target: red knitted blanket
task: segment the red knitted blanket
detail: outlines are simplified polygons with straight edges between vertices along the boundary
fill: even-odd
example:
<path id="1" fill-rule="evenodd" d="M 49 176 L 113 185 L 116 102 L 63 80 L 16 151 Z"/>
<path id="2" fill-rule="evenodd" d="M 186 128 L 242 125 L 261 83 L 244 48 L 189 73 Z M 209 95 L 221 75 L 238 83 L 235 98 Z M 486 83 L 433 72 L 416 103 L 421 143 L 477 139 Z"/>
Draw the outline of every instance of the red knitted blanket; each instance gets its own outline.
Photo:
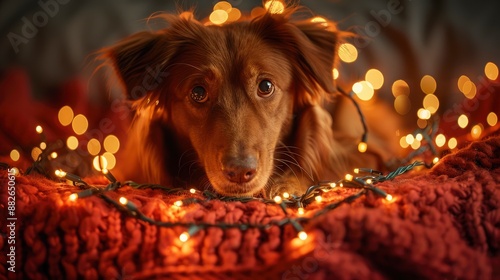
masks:
<path id="1" fill-rule="evenodd" d="M 250 229 L 246 230 L 211 228 L 201 230 L 183 244 L 178 237 L 186 228 L 161 228 L 138 220 L 120 211 L 97 196 L 79 199 L 73 203 L 67 199 L 70 194 L 79 191 L 77 187 L 63 183 L 58 183 L 33 175 L 15 177 L 15 231 L 9 231 L 6 208 L 1 211 L 2 234 L 0 238 L 0 279 L 78 279 L 142 279 L 157 278 L 180 279 L 250 279 L 256 277 L 274 279 L 399 279 L 405 278 L 448 279 L 494 279 L 500 276 L 500 135 L 497 134 L 468 146 L 443 158 L 434 168 L 410 173 L 376 185 L 396 197 L 390 204 L 376 195 L 368 195 L 340 207 L 305 225 L 309 238 L 304 241 L 299 240 L 293 227 L 271 227 L 266 230 Z M 145 214 L 158 220 L 167 221 L 247 223 L 265 223 L 285 217 L 279 206 L 255 201 L 246 203 L 215 200 L 200 204 L 187 205 L 180 208 L 172 206 L 175 201 L 198 194 L 166 194 L 161 190 L 144 189 L 140 190 L 125 187 L 106 194 L 114 198 L 125 196 Z M 310 215 L 327 203 L 352 194 L 357 190 L 339 188 L 325 194 L 322 202 L 315 202 L 306 208 L 306 215 Z M 4 209 L 7 204 L 9 178 L 3 169 L 0 173 L 0 198 Z M 15 274 L 8 271 L 11 250 L 10 237 L 13 233 L 15 241 Z M 102 177 L 91 182 L 95 184 L 107 184 Z M 296 209 L 289 209 L 292 216 L 297 216 Z"/>

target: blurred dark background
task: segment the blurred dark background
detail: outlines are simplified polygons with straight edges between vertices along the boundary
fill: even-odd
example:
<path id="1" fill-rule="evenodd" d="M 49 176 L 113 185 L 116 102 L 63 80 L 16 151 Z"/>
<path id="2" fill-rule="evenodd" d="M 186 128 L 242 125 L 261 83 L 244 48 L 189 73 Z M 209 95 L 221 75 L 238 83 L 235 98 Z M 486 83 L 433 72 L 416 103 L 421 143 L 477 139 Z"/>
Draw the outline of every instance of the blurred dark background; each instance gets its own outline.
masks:
<path id="1" fill-rule="evenodd" d="M 488 62 L 500 63 L 500 1 L 406 0 L 380 0 L 330 1 L 304 0 L 299 3 L 309 8 L 313 13 L 337 22 L 340 29 L 357 33 L 360 37 L 350 41 L 358 49 L 358 59 L 352 63 L 341 63 L 338 67 L 340 74 L 339 83 L 347 87 L 356 81 L 363 80 L 368 69 L 377 67 L 384 75 L 384 85 L 374 94 L 392 106 L 395 98 L 390 90 L 394 81 L 402 79 L 408 83 L 410 90 L 411 109 L 404 116 L 410 124 L 415 122 L 417 110 L 422 106 L 422 100 L 425 95 L 420 88 L 420 80 L 425 75 L 431 75 L 437 82 L 436 95 L 441 102 L 438 113 L 449 109 L 464 99 L 457 86 L 457 79 L 462 75 L 468 76 L 473 83 L 479 84 L 484 74 L 484 66 Z M 66 0 L 14 1 L 0 2 L 0 74 L 13 67 L 20 67 L 27 72 L 32 86 L 32 94 L 35 99 L 50 102 L 54 95 L 54 89 L 67 80 L 76 77 L 88 80 L 92 78 L 94 83 L 103 84 L 101 79 L 93 76 L 92 53 L 132 33 L 148 28 L 145 19 L 154 12 L 163 11 L 173 13 L 183 9 L 195 8 L 198 19 L 207 18 L 217 1 L 117 0 Z M 233 7 L 246 14 L 256 7 L 263 5 L 261 0 L 229 0 Z M 105 86 L 101 87 L 91 87 L 89 99 L 98 105 L 106 100 Z"/>

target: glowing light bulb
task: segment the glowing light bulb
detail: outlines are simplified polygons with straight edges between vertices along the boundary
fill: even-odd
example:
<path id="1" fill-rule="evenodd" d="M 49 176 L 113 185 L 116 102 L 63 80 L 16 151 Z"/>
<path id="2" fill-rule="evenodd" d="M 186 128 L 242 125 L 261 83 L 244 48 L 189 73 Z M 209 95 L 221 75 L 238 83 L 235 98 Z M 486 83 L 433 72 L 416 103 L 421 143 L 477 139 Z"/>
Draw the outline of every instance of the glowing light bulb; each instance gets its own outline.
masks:
<path id="1" fill-rule="evenodd" d="M 448 147 L 449 149 L 453 149 L 456 148 L 457 144 L 458 144 L 456 138 L 453 137 L 449 139 L 448 142 Z"/>
<path id="2" fill-rule="evenodd" d="M 338 79 L 339 75 L 339 73 L 338 69 L 334 68 L 332 71 L 333 76 L 334 80 Z"/>
<path id="3" fill-rule="evenodd" d="M 71 107 L 67 106 L 64 106 L 59 110 L 58 115 L 58 119 L 60 123 L 64 126 L 66 126 L 70 125 L 73 119 L 74 115 L 74 113 Z"/>
<path id="4" fill-rule="evenodd" d="M 498 117 L 495 112 L 490 112 L 487 116 L 487 121 L 488 125 L 493 126 L 495 126 L 496 125 L 498 121 Z"/>
<path id="5" fill-rule="evenodd" d="M 67 173 L 60 169 L 56 170 L 54 171 L 56 172 L 54 172 L 56 176 L 61 178 L 65 177 Z"/>
<path id="6" fill-rule="evenodd" d="M 180 201 L 175 201 L 174 204 L 175 206 L 180 207 L 183 205 L 183 202 L 179 200 Z"/>
<path id="7" fill-rule="evenodd" d="M 282 196 L 283 196 L 283 198 L 287 199 L 291 196 L 290 195 L 288 192 L 284 192 Z"/>
<path id="8" fill-rule="evenodd" d="M 128 203 L 128 199 L 124 197 L 120 197 L 119 199 L 119 203 L 123 204 L 121 205 L 126 205 Z"/>
<path id="9" fill-rule="evenodd" d="M 52 152 L 50 156 L 53 160 L 54 159 L 58 157 L 58 156 L 57 152 Z"/>
<path id="10" fill-rule="evenodd" d="M 420 133 L 418 133 L 415 137 L 416 140 L 418 141 L 422 141 L 423 137 L 424 136 Z"/>
<path id="11" fill-rule="evenodd" d="M 428 94 L 424 97 L 423 102 L 423 107 L 427 110 L 432 114 L 433 114 L 438 110 L 439 106 L 439 100 L 436 95 L 432 94 Z"/>
<path id="12" fill-rule="evenodd" d="M 77 200 L 78 198 L 78 194 L 76 193 L 74 193 L 70 195 L 68 199 L 73 202 Z"/>
<path id="13" fill-rule="evenodd" d="M 274 199 L 275 203 L 279 204 L 283 201 L 282 200 L 281 196 L 275 196 Z"/>
<path id="14" fill-rule="evenodd" d="M 484 71 L 487 78 L 491 80 L 495 80 L 497 79 L 499 74 L 499 70 L 496 64 L 492 63 L 493 62 L 488 62 L 485 66 L 485 67 Z"/>
<path id="15" fill-rule="evenodd" d="M 445 145 L 446 141 L 446 137 L 442 134 L 438 134 L 435 139 L 435 142 L 438 147 L 441 147 Z"/>
<path id="16" fill-rule="evenodd" d="M 482 125 L 481 124 L 477 124 L 473 126 L 471 130 L 471 135 L 473 139 L 477 139 L 481 136 L 483 129 Z"/>
<path id="17" fill-rule="evenodd" d="M 45 142 L 41 142 L 39 146 L 40 146 L 40 149 L 45 150 L 47 146 Z"/>
<path id="18" fill-rule="evenodd" d="M 196 192 L 197 191 L 193 188 L 192 187 L 189 191 L 191 192 L 189 193 L 195 194 Z"/>
<path id="19" fill-rule="evenodd" d="M 280 14 L 284 12 L 285 7 L 283 3 L 278 0 L 269 0 L 268 2 L 267 0 L 264 4 L 265 9 L 269 11 L 270 13 L 275 14 Z"/>
<path id="20" fill-rule="evenodd" d="M 107 159 L 103 156 L 95 156 L 93 162 L 93 167 L 98 171 L 102 171 L 102 169 L 108 169 L 108 164 Z"/>
<path id="21" fill-rule="evenodd" d="M 298 234 L 298 238 L 301 240 L 306 240 L 308 236 L 306 232 L 304 231 L 300 231 Z"/>
<path id="22" fill-rule="evenodd" d="M 433 162 L 433 164 L 437 164 L 439 161 L 439 157 L 434 157 Z"/>
<path id="23" fill-rule="evenodd" d="M 338 53 L 339 57 L 342 61 L 346 63 L 350 63 L 354 62 L 357 58 L 358 56 L 358 52 L 355 46 L 349 43 L 344 43 L 339 46 L 339 48 Z"/>
<path id="24" fill-rule="evenodd" d="M 467 127 L 469 121 L 467 116 L 463 114 L 461 115 L 460 115 L 457 121 L 457 122 L 459 126 L 459 127 L 463 128 Z"/>
<path id="25" fill-rule="evenodd" d="M 304 213 L 304 208 L 301 207 L 300 206 L 297 210 L 298 215 L 303 215 Z"/>
<path id="26" fill-rule="evenodd" d="M 328 26 L 328 24 L 325 18 L 317 16 L 313 18 L 312 17 L 311 22 L 320 23 L 322 24 L 320 25 L 327 26 Z"/>
<path id="27" fill-rule="evenodd" d="M 180 241 L 184 243 L 185 242 L 190 238 L 188 237 L 190 237 L 188 232 L 184 232 L 180 234 L 179 239 Z"/>
<path id="28" fill-rule="evenodd" d="M 76 116 L 75 116 L 72 121 L 72 126 L 73 130 L 77 135 L 81 135 L 85 133 L 87 131 L 88 127 L 88 121 L 86 117 L 84 115 L 80 114 Z"/>
<path id="29" fill-rule="evenodd" d="M 362 153 L 366 152 L 367 148 L 367 143 L 365 142 L 360 142 L 358 145 L 358 150 L 361 154 Z"/>
<path id="30" fill-rule="evenodd" d="M 387 194 L 385 198 L 387 201 L 392 201 L 393 200 L 393 196 L 389 194 Z"/>
<path id="31" fill-rule="evenodd" d="M 430 119 L 431 115 L 431 112 L 429 110 L 422 108 L 420 108 L 417 112 L 417 116 L 421 119 L 426 120 Z"/>
<path id="32" fill-rule="evenodd" d="M 329 183 L 330 187 L 331 189 L 332 187 L 332 189 L 336 187 L 336 183 Z"/>
<path id="33" fill-rule="evenodd" d="M 407 144 L 409 145 L 413 144 L 413 143 L 415 140 L 414 136 L 412 134 L 408 134 L 405 138 Z"/>
<path id="34" fill-rule="evenodd" d="M 66 146 L 67 144 L 68 149 L 72 150 L 76 150 L 79 144 L 79 143 L 78 139 L 74 136 L 69 136 L 66 142 Z"/>
<path id="35" fill-rule="evenodd" d="M 355 168 L 354 171 L 355 174 L 359 174 L 360 170 L 359 172 L 359 168 Z"/>
<path id="36" fill-rule="evenodd" d="M 383 85 L 384 81 L 384 77 L 382 73 L 382 72 L 377 69 L 370 69 L 366 72 L 365 76 L 365 80 L 369 82 L 373 87 L 375 89 L 380 89 Z"/>
<path id="37" fill-rule="evenodd" d="M 210 22 L 214 23 L 212 24 L 220 25 L 224 23 L 228 20 L 229 16 L 227 12 L 223 10 L 215 10 L 210 14 L 209 18 Z"/>
<path id="38" fill-rule="evenodd" d="M 39 125 L 37 125 L 35 129 L 38 134 L 41 134 L 43 132 L 43 128 Z"/>
<path id="39" fill-rule="evenodd" d="M 356 82 L 352 87 L 352 91 L 356 94 L 358 98 L 364 101 L 369 101 L 374 95 L 374 89 L 372 85 L 368 82 L 366 81 L 362 81 L 360 82 Z"/>
<path id="40" fill-rule="evenodd" d="M 319 195 L 315 197 L 316 202 L 318 202 L 318 203 L 322 201 L 322 199 L 321 195 Z"/>
<path id="41" fill-rule="evenodd" d="M 373 183 L 372 179 L 367 179 L 365 182 L 368 184 L 372 184 Z"/>
<path id="42" fill-rule="evenodd" d="M 347 181 L 352 181 L 353 179 L 353 175 L 349 174 L 347 174 L 346 173 L 345 178 Z"/>

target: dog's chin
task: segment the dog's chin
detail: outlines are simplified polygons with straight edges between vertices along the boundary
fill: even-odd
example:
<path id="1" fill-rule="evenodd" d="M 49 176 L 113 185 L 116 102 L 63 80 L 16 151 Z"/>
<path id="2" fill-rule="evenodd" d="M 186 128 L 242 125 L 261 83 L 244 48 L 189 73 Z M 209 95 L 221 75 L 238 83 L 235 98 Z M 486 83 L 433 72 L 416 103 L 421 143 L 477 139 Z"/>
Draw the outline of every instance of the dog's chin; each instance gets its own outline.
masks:
<path id="1" fill-rule="evenodd" d="M 241 183 L 241 184 L 230 182 L 222 178 L 215 176 L 210 176 L 209 174 L 208 178 L 212 186 L 216 192 L 224 196 L 246 197 L 255 195 L 261 191 L 265 187 L 266 181 L 260 180 L 262 178 L 255 178 L 251 181 L 247 183 Z"/>

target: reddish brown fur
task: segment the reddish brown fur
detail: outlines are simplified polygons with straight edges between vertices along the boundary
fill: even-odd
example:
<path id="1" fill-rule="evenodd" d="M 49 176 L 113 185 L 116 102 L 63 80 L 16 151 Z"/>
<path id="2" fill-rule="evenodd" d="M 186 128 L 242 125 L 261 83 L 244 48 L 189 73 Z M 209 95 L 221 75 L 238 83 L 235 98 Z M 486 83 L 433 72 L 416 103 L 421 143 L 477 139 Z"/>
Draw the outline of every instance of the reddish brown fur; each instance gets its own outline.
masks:
<path id="1" fill-rule="evenodd" d="M 103 51 L 103 55 L 111 62 L 122 82 L 136 112 L 136 117 L 132 126 L 126 153 L 130 162 L 137 162 L 143 169 L 120 167 L 124 178 L 178 186 L 212 187 L 221 194 L 238 196 L 253 195 L 262 191 L 269 195 L 286 190 L 293 193 L 301 193 L 314 181 L 336 179 L 355 165 L 361 164 L 365 166 L 376 161 L 376 157 L 367 153 L 363 157 L 355 151 L 359 134 L 333 130 L 334 123 L 331 113 L 322 107 L 335 91 L 332 73 L 337 46 L 341 36 L 331 24 L 327 27 L 319 23 L 292 20 L 295 9 L 289 9 L 283 14 L 266 14 L 255 19 L 219 26 L 205 26 L 194 19 L 190 13 L 184 13 L 179 16 L 162 16 L 170 23 L 169 27 L 159 31 L 138 33 Z M 197 86 L 205 87 L 209 100 L 200 104 L 190 98 L 192 89 Z M 269 80 L 276 88 L 270 97 L 258 96 L 258 85 L 263 80 Z M 351 109 L 347 114 L 357 123 L 357 118 Z M 241 177 L 234 177 L 234 169 Z"/>

